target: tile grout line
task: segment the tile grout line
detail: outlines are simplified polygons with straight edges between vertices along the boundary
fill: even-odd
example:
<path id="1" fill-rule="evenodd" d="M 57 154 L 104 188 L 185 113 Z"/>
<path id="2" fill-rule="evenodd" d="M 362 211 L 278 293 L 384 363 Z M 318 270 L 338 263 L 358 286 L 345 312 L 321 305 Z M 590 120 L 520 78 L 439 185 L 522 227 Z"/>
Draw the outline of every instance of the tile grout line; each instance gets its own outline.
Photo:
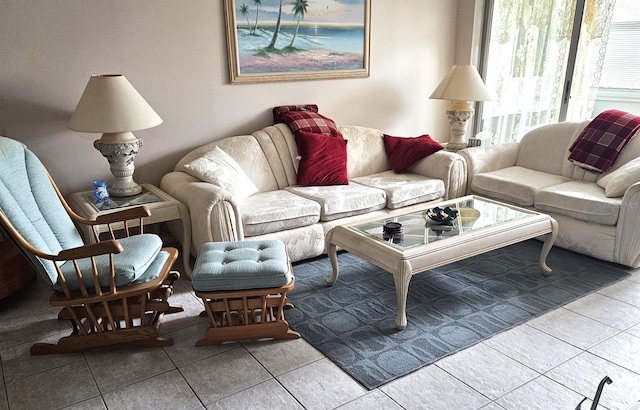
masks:
<path id="1" fill-rule="evenodd" d="M 241 345 L 249 355 L 255 359 L 266 372 L 270 375 L 272 379 L 282 387 L 297 403 L 299 403 L 302 408 L 307 409 L 294 394 L 286 388 L 268 368 L 248 349 L 240 342 Z M 285 374 L 298 369 L 305 366 L 301 366 L 297 368 L 282 374 Z M 246 390 L 255 386 L 255 385 L 242 390 L 242 391 Z M 317 362 L 317 360 L 312 362 L 306 365 Z M 258 384 L 265 383 L 266 382 L 262 382 Z"/>

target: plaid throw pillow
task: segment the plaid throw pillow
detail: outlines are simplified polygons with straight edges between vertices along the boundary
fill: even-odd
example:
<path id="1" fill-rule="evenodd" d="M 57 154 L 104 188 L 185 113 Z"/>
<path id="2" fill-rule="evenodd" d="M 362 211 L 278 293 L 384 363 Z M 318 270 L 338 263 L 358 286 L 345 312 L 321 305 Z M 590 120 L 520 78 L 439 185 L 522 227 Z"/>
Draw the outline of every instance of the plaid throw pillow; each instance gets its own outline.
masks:
<path id="1" fill-rule="evenodd" d="M 279 123 L 283 122 L 282 117 L 286 113 L 292 111 L 306 111 L 318 113 L 318 106 L 314 104 L 306 104 L 304 105 L 294 105 L 278 106 L 273 108 L 273 113 L 274 123 Z"/>
<path id="2" fill-rule="evenodd" d="M 569 149 L 570 153 L 569 160 L 580 167 L 596 173 L 606 172 L 613 164 L 619 154 L 626 145 L 636 134 L 640 128 L 640 117 L 630 113 L 618 110 L 607 110 L 595 117 L 585 128 L 574 142 Z"/>
<path id="3" fill-rule="evenodd" d="M 300 131 L 302 131 L 334 137 L 338 137 L 342 138 L 342 134 L 339 131 L 334 121 L 329 118 L 317 113 L 306 111 L 290 111 L 281 116 L 283 122 L 289 126 L 294 134 L 298 136 Z"/>

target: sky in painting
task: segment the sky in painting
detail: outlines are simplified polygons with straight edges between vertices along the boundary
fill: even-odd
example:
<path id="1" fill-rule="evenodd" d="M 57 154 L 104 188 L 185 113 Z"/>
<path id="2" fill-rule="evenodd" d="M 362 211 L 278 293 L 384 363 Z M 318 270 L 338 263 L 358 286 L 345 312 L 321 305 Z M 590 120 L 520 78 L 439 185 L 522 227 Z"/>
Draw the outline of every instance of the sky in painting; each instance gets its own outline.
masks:
<path id="1" fill-rule="evenodd" d="M 353 25 L 364 25 L 364 0 L 309 0 L 307 11 L 301 23 L 325 23 Z M 246 19 L 239 14 L 238 9 L 242 4 L 246 4 L 249 8 L 249 12 L 248 17 L 251 22 L 255 21 L 256 13 L 256 7 L 259 7 L 258 21 L 263 23 L 276 21 L 279 8 L 280 0 L 261 0 L 261 5 L 256 5 L 253 0 L 236 0 L 236 18 L 239 25 Z M 292 11 L 292 0 L 283 0 L 282 19 L 283 22 L 292 22 L 297 20 Z"/>

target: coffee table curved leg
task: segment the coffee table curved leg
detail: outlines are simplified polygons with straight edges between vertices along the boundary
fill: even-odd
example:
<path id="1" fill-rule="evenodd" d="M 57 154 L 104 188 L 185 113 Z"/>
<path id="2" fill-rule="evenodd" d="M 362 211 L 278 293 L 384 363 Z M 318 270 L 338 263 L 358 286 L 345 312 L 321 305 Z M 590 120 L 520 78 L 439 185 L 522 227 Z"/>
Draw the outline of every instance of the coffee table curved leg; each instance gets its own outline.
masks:
<path id="1" fill-rule="evenodd" d="M 331 286 L 337 281 L 339 273 L 338 271 L 337 250 L 336 245 L 331 242 L 332 237 L 333 233 L 333 228 L 327 234 L 325 240 L 325 245 L 332 268 L 332 272 L 331 277 L 326 280 L 327 284 Z"/>
<path id="2" fill-rule="evenodd" d="M 546 264 L 546 259 L 556 239 L 558 231 L 558 224 L 556 220 L 550 217 L 552 228 L 552 232 L 545 235 L 544 240 L 544 244 L 540 256 L 540 266 L 543 271 L 543 275 L 551 275 L 552 269 Z"/>
<path id="3" fill-rule="evenodd" d="M 393 274 L 397 298 L 397 308 L 396 327 L 399 331 L 405 329 L 407 325 L 406 310 L 406 304 L 409 284 L 412 274 L 412 270 L 408 261 L 403 261 L 402 265 L 400 268 L 399 272 Z"/>

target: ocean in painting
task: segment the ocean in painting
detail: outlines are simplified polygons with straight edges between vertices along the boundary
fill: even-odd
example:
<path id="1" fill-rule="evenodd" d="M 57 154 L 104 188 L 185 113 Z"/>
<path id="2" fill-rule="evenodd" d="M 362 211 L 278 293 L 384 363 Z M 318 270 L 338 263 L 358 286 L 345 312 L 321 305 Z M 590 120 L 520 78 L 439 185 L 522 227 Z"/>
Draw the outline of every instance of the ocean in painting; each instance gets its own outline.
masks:
<path id="1" fill-rule="evenodd" d="M 273 34 L 273 26 L 259 26 L 255 33 L 251 35 L 247 28 L 239 25 L 237 29 L 240 69 L 241 73 L 257 73 L 299 71 L 362 69 L 364 65 L 364 28 L 349 26 L 340 27 L 311 25 L 307 26 L 300 25 L 293 47 L 298 50 L 290 53 L 276 54 L 263 54 L 259 52 L 270 44 Z M 295 25 L 282 25 L 275 48 L 282 49 L 289 46 L 295 31 Z"/>

